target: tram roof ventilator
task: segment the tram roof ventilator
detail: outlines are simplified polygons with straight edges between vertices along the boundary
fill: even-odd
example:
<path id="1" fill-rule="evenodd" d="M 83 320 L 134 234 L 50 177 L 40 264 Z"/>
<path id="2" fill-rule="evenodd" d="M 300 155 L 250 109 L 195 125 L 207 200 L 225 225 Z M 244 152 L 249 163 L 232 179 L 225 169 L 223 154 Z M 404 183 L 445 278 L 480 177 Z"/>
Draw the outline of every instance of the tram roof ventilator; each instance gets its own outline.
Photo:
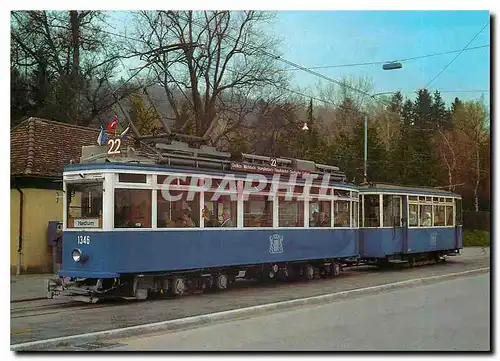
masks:
<path id="1" fill-rule="evenodd" d="M 191 147 L 188 143 L 175 140 L 162 140 L 156 139 L 156 143 L 153 149 L 149 152 L 136 151 L 133 147 L 128 147 L 117 156 L 110 156 L 107 152 L 107 146 L 90 145 L 82 147 L 81 163 L 100 163 L 104 162 L 117 163 L 160 164 L 172 166 L 215 169 L 229 171 L 233 162 L 239 162 L 243 164 L 264 166 L 297 171 L 303 171 L 315 174 L 330 174 L 331 181 L 346 182 L 346 175 L 339 167 L 315 163 L 314 161 L 291 158 L 279 158 L 245 153 L 233 154 L 221 151 L 212 146 L 204 145 L 197 147 Z"/>

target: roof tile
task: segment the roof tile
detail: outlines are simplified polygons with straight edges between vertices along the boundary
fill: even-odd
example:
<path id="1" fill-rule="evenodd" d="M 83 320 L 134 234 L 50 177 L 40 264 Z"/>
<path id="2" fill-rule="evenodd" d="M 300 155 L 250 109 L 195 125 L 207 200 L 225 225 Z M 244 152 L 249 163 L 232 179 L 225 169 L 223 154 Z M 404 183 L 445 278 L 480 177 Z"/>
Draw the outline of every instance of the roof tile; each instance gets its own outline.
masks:
<path id="1" fill-rule="evenodd" d="M 74 161 L 78 162 L 81 155 L 82 146 L 97 144 L 97 138 L 99 133 L 99 129 L 90 128 L 31 117 L 15 127 L 11 129 L 11 175 L 50 176 L 61 176 L 64 167 Z"/>

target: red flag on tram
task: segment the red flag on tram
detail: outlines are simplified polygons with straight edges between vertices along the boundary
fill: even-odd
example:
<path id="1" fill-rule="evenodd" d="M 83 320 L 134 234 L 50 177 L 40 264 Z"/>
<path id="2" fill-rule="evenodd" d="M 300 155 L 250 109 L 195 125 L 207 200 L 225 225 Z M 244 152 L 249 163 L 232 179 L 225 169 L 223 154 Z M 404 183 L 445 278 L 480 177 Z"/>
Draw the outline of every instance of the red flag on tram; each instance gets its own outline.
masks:
<path id="1" fill-rule="evenodd" d="M 109 131 L 116 129 L 118 124 L 118 119 L 117 115 L 115 115 L 111 122 L 109 124 L 108 123 L 107 130 L 111 130 Z"/>

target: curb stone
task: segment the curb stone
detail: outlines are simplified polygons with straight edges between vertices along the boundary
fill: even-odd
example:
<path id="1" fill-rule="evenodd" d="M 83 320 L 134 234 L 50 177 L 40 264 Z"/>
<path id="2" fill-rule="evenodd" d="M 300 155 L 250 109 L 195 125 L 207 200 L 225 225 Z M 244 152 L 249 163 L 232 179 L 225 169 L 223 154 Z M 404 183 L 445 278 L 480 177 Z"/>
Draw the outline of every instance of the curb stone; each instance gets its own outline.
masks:
<path id="1" fill-rule="evenodd" d="M 302 305 L 317 305 L 352 297 L 379 293 L 396 289 L 428 284 L 439 281 L 486 273 L 490 272 L 490 266 L 477 269 L 454 273 L 396 282 L 350 290 L 329 294 L 292 300 L 254 306 L 208 314 L 194 316 L 148 324 L 139 325 L 123 328 L 101 331 L 79 335 L 75 335 L 11 345 L 11 351 L 34 351 L 47 350 L 68 346 L 75 346 L 90 343 L 100 342 L 109 337 L 122 338 L 163 331 L 170 331 L 187 328 L 194 326 L 200 326 L 215 322 L 223 321 L 245 316 L 256 316 L 263 313 L 275 310 L 283 310 L 295 308 Z"/>

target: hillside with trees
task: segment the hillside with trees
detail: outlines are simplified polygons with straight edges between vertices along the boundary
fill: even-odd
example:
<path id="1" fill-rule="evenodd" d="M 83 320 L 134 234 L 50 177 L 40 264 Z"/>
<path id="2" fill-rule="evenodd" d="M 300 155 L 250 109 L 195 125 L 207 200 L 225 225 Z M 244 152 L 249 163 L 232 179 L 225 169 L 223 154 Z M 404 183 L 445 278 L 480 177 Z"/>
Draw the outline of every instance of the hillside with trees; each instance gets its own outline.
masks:
<path id="1" fill-rule="evenodd" d="M 212 144 L 232 152 L 250 152 L 275 156 L 304 158 L 341 167 L 351 181 L 359 183 L 363 180 L 364 118 L 368 116 L 368 179 L 372 181 L 436 187 L 454 191 L 464 196 L 464 210 L 490 210 L 490 182 L 491 174 L 490 113 L 483 100 L 465 101 L 457 98 L 450 104 L 445 103 L 439 91 L 420 88 L 412 99 L 399 93 L 373 98 L 364 95 L 373 93 L 374 86 L 370 79 L 341 79 L 340 84 L 318 85 L 306 91 L 293 86 L 292 78 L 280 59 L 279 38 L 263 29 L 273 18 L 273 13 L 254 11 L 142 11 L 133 13 L 133 23 L 127 33 L 120 34 L 107 30 L 107 13 L 99 11 L 13 11 L 11 15 L 11 127 L 31 116 L 80 125 L 97 127 L 117 113 L 124 127 L 129 116 L 143 135 L 164 133 L 163 121 L 175 132 L 204 137 Z M 135 59 L 138 65 L 125 74 L 117 70 L 126 59 Z M 310 131 L 301 130 L 306 121 Z"/>

